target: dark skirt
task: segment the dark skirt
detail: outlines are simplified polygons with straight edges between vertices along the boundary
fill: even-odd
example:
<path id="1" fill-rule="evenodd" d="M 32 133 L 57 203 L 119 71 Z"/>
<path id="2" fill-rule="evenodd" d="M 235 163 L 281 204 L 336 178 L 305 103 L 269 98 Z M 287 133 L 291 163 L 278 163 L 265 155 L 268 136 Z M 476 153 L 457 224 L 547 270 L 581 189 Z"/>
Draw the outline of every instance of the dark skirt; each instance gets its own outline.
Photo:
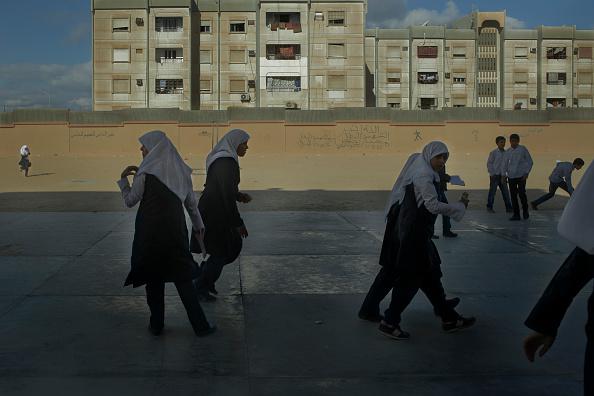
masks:
<path id="1" fill-rule="evenodd" d="M 30 167 L 31 167 L 31 162 L 28 157 L 29 156 L 21 156 L 21 160 L 17 163 L 20 165 L 21 170 L 24 170 Z"/>

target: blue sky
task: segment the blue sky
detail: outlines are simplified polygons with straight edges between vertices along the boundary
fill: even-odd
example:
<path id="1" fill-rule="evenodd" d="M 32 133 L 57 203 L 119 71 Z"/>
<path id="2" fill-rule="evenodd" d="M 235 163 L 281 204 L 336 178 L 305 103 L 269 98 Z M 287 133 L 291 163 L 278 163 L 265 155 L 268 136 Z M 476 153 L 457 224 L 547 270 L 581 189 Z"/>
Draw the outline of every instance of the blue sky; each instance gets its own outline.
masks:
<path id="1" fill-rule="evenodd" d="M 90 0 L 5 0 L 0 7 L 0 53 L 4 55 L 0 60 L 0 110 L 22 107 L 62 107 L 77 110 L 90 108 L 91 100 L 91 23 Z M 484 11 L 507 10 L 508 26 L 519 28 L 533 28 L 539 25 L 575 25 L 580 29 L 594 29 L 594 0 L 564 0 L 558 3 L 545 0 L 504 0 L 500 1 L 470 0 L 431 1 L 426 0 L 368 0 L 367 27 L 403 27 L 413 24 L 419 24 L 428 20 L 434 25 L 446 24 L 470 12 L 473 8 Z"/>

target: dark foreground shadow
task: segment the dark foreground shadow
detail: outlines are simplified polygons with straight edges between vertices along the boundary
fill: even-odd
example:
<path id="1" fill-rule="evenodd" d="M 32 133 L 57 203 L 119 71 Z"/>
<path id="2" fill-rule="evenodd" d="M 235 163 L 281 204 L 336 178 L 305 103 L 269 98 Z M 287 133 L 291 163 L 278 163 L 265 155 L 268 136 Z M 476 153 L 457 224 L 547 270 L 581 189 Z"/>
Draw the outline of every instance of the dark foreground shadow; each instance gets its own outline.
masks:
<path id="1" fill-rule="evenodd" d="M 28 175 L 28 177 L 32 177 L 43 176 L 53 175 L 57 173 L 35 173 L 37 174 L 32 174 Z"/>

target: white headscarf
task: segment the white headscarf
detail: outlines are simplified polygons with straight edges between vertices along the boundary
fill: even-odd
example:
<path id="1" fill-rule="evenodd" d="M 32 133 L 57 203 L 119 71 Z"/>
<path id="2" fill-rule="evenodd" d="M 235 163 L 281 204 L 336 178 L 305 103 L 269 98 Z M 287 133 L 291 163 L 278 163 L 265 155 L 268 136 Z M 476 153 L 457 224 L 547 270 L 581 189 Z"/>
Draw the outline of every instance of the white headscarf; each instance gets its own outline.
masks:
<path id="1" fill-rule="evenodd" d="M 178 196 L 183 203 L 188 195 L 192 190 L 192 183 L 191 176 L 192 170 L 183 160 L 173 144 L 165 134 L 164 132 L 156 130 L 146 133 L 139 138 L 140 143 L 148 150 L 148 153 L 140 164 L 136 177 L 142 174 L 150 174 L 154 176 L 166 186 L 170 190 Z"/>
<path id="2" fill-rule="evenodd" d="M 245 131 L 241 129 L 233 129 L 223 136 L 223 137 L 215 146 L 207 157 L 206 160 L 206 167 L 207 173 L 210 166 L 217 158 L 229 157 L 238 162 L 237 147 L 241 144 L 246 142 L 250 139 L 250 135 Z"/>
<path id="3" fill-rule="evenodd" d="M 27 145 L 23 145 L 20 149 L 20 153 L 22 156 L 26 156 L 30 154 L 30 151 Z"/>
<path id="4" fill-rule="evenodd" d="M 402 202 L 406 191 L 406 187 L 415 181 L 425 181 L 429 183 L 439 182 L 439 175 L 431 166 L 430 160 L 439 155 L 444 154 L 449 155 L 448 147 L 443 143 L 438 141 L 432 141 L 424 147 L 422 153 L 415 153 L 410 156 L 404 166 L 393 187 L 385 212 L 386 216 L 393 205 L 398 202 Z"/>

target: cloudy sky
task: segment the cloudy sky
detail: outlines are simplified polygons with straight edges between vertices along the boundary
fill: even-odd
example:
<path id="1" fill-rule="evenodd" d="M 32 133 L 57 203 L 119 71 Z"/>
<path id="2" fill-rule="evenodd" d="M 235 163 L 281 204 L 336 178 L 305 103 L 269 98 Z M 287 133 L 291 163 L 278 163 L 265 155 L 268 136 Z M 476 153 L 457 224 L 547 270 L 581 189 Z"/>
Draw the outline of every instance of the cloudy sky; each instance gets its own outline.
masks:
<path id="1" fill-rule="evenodd" d="M 0 110 L 29 107 L 56 107 L 89 110 L 91 101 L 91 25 L 90 0 L 20 0 L 16 1 L 2 1 L 0 8 L 0 60 Z M 441 1 L 419 0 L 368 0 L 367 27 L 399 28 L 422 23 L 429 20 L 432 25 L 446 24 L 476 9 L 483 11 L 493 11 L 505 9 L 508 17 L 507 26 L 517 28 L 533 28 L 539 25 L 575 25 L 580 29 L 594 29 L 594 0 L 566 0 L 559 2 L 560 6 L 553 6 L 553 2 L 538 0 L 459 0 Z"/>

